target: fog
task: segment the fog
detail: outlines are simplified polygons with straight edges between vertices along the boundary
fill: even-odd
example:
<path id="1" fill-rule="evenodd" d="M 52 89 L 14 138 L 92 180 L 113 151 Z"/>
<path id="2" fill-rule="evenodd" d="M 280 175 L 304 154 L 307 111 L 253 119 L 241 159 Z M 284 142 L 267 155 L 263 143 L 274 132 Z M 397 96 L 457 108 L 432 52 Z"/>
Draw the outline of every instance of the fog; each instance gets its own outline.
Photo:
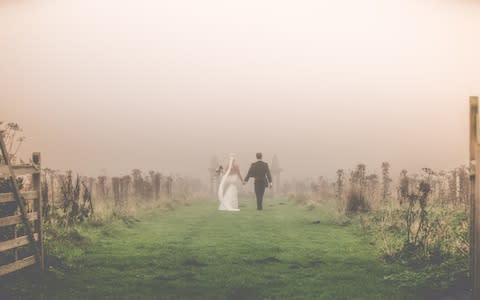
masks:
<path id="1" fill-rule="evenodd" d="M 127 174 L 133 168 L 206 177 L 212 154 L 224 160 L 230 152 L 237 153 L 243 172 L 259 150 L 269 162 L 275 153 L 279 158 L 286 178 L 324 175 L 332 178 L 338 168 L 350 168 L 362 161 L 370 171 L 378 170 L 382 161 L 389 161 L 394 170 L 423 168 L 448 169 L 466 163 L 468 158 L 468 96 L 480 94 L 480 1 L 428 0 L 254 1 L 194 0 L 156 1 L 152 0 L 0 0 L 0 120 L 20 123 L 27 138 L 21 149 L 24 158 L 34 151 L 42 151 L 43 166 L 64 170 L 68 168 L 94 177 L 106 169 L 109 175 Z"/>

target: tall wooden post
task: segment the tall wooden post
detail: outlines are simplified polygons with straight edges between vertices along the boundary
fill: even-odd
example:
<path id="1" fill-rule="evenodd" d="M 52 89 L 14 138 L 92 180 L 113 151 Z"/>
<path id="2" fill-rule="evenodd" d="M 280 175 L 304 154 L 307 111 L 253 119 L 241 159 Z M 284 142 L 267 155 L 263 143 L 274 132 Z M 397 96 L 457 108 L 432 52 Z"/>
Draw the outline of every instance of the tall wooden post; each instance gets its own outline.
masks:
<path id="1" fill-rule="evenodd" d="M 275 155 L 273 156 L 271 167 L 271 172 L 273 183 L 273 193 L 276 194 L 280 193 L 280 179 L 281 173 L 283 170 L 280 166 L 280 164 L 277 156 Z"/>
<path id="2" fill-rule="evenodd" d="M 55 188 L 54 181 L 55 177 L 53 169 L 50 174 L 50 181 L 51 197 L 50 201 L 53 208 L 55 205 Z"/>
<path id="3" fill-rule="evenodd" d="M 114 198 L 115 208 L 120 208 L 122 203 L 121 204 L 120 195 L 120 178 L 116 177 L 113 177 L 112 180 L 112 186 Z"/>
<path id="4" fill-rule="evenodd" d="M 218 169 L 219 166 L 218 161 L 218 157 L 216 156 L 212 156 L 210 162 L 210 166 L 208 170 L 209 171 L 210 183 L 210 192 L 213 196 L 217 194 L 218 186 L 218 180 L 219 176 Z"/>
<path id="5" fill-rule="evenodd" d="M 478 136 L 480 132 L 478 118 L 478 97 L 470 97 L 470 185 L 470 224 L 470 255 L 471 259 L 470 264 L 470 270 L 472 281 L 473 299 L 480 299 L 480 221 L 477 216 L 480 216 L 480 182 L 479 184 L 480 176 L 480 163 L 477 162 L 480 158 L 480 148 L 478 143 L 480 140 Z"/>
<path id="6" fill-rule="evenodd" d="M 38 215 L 38 219 L 35 224 L 35 230 L 38 234 L 38 242 L 40 254 L 40 259 L 39 264 L 42 269 L 46 268 L 45 267 L 44 256 L 43 233 L 43 205 L 41 187 L 41 174 L 40 172 L 32 174 L 32 182 L 33 188 L 37 195 L 35 207 Z M 41 155 L 38 151 L 32 154 L 32 160 L 33 164 L 37 165 L 40 171 L 41 169 Z"/>
<path id="7" fill-rule="evenodd" d="M 161 181 L 162 175 L 158 172 L 156 172 L 154 176 L 154 196 L 156 201 L 158 201 L 160 199 Z"/>

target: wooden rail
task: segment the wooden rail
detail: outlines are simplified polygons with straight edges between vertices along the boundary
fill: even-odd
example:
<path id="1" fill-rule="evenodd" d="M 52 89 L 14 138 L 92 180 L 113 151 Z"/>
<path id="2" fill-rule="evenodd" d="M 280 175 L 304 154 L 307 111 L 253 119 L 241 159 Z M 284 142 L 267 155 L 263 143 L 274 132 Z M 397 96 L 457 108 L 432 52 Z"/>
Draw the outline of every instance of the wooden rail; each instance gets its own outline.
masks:
<path id="1" fill-rule="evenodd" d="M 14 201 L 16 201 L 14 196 L 13 193 L 0 193 L 0 203 L 16 202 Z M 27 191 L 25 192 L 21 192 L 22 195 L 24 199 L 28 201 L 35 200 L 39 197 L 38 196 L 36 191 Z"/>
<path id="2" fill-rule="evenodd" d="M 31 175 L 36 173 L 40 173 L 40 169 L 39 166 L 23 164 L 21 165 L 13 165 L 12 167 L 14 171 L 16 176 L 18 176 Z M 10 176 L 8 166 L 4 165 L 0 165 L 0 178 L 8 179 Z"/>
<path id="3" fill-rule="evenodd" d="M 0 242 L 0 252 L 1 252 L 13 249 L 27 245 L 28 245 L 29 241 L 27 236 L 21 236 L 23 237 L 14 238 L 16 239 L 6 241 L 4 242 Z M 38 233 L 35 233 L 34 236 L 35 240 L 38 241 Z"/>
<path id="4" fill-rule="evenodd" d="M 3 139 L 3 132 L 0 132 L 0 148 L 3 160 L 0 163 L 0 178 L 9 180 L 13 188 L 11 193 L 0 193 L 0 204 L 3 207 L 8 207 L 13 215 L 3 215 L 0 219 L 0 229 L 7 227 L 11 227 L 13 233 L 9 240 L 0 241 L 0 254 L 8 254 L 4 257 L 11 257 L 12 262 L 4 265 L 0 265 L 0 276 L 5 275 L 32 265 L 36 263 L 43 269 L 44 264 L 43 229 L 41 191 L 40 177 L 41 173 L 41 158 L 40 153 L 33 153 L 32 158 L 32 164 L 12 165 Z M 16 177 L 25 175 L 31 175 L 32 191 L 20 191 L 17 182 Z M 29 246 L 35 255 L 19 259 L 19 248 Z M 17 224 L 23 224 L 26 235 L 18 236 Z M 32 205 L 27 205 L 29 200 Z"/>
<path id="5" fill-rule="evenodd" d="M 27 267 L 35 264 L 37 262 L 36 261 L 33 255 L 28 257 L 21 260 L 18 260 L 14 262 L 0 267 L 0 276 L 8 274 L 13 272 Z"/>
<path id="6" fill-rule="evenodd" d="M 19 215 L 13 215 L 15 216 L 11 216 L 0 218 L 0 227 L 3 227 L 12 225 L 21 224 L 22 222 L 22 217 Z M 31 213 L 29 213 L 28 212 L 27 217 L 29 221 L 34 221 L 38 220 L 38 214 L 35 212 Z"/>

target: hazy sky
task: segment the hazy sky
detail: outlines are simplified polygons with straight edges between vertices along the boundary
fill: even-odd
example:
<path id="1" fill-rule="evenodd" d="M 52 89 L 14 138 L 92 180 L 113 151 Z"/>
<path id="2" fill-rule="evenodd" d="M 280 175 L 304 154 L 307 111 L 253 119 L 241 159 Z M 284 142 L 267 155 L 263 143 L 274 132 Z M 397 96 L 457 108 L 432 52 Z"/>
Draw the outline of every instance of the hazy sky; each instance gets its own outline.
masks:
<path id="1" fill-rule="evenodd" d="M 480 94 L 480 1 L 472 0 L 300 0 L 296 1 L 268 0 L 171 0 L 0 0 L 0 120 L 19 122 L 28 138 L 22 150 L 23 157 L 34 151 L 41 151 L 45 167 L 72 169 L 88 175 L 98 175 L 104 167 L 110 175 L 124 174 L 133 168 L 206 176 L 210 158 L 214 153 L 223 159 L 231 152 L 237 152 L 244 172 L 257 151 L 263 151 L 268 161 L 276 152 L 287 177 L 333 176 L 337 168 L 350 168 L 362 161 L 372 171 L 378 170 L 382 161 L 390 161 L 394 169 L 406 168 L 414 170 L 424 167 L 447 169 L 467 162 L 468 128 L 468 96 Z"/>

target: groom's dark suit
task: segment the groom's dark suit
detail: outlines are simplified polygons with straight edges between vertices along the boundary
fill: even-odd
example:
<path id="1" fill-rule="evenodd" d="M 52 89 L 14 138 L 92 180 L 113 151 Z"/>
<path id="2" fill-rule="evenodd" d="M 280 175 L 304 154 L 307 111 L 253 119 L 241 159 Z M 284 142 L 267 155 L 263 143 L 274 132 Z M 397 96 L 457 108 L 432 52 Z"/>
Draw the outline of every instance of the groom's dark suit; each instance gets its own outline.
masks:
<path id="1" fill-rule="evenodd" d="M 257 209 L 262 211 L 263 207 L 262 204 L 266 186 L 272 182 L 272 179 L 268 164 L 260 160 L 256 162 L 251 164 L 250 168 L 245 178 L 245 182 L 248 182 L 249 178 L 252 177 L 255 179 L 254 184 L 257 203 Z"/>

